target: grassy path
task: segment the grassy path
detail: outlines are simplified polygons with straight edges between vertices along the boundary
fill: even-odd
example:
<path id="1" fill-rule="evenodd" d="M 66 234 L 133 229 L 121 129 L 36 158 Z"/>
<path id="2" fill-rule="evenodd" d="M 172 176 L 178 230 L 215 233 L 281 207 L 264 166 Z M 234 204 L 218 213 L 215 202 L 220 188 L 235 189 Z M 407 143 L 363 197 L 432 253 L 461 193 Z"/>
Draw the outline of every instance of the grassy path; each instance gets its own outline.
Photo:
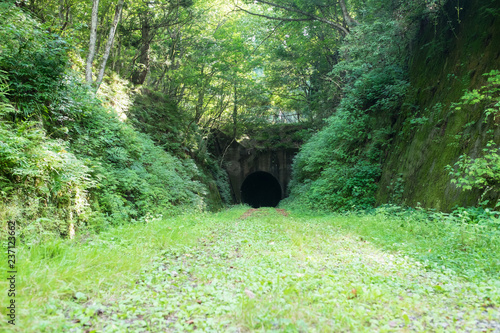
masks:
<path id="1" fill-rule="evenodd" d="M 261 209 L 243 215 L 244 209 L 240 208 L 216 215 L 205 215 L 195 218 L 184 217 L 116 231 L 68 248 L 61 245 L 59 253 L 29 252 L 32 265 L 23 266 L 27 276 L 22 282 L 24 292 L 20 297 L 25 304 L 16 327 L 20 332 L 44 332 L 167 332 L 173 331 L 241 332 L 250 331 L 265 332 L 410 332 L 414 331 L 451 332 L 500 332 L 500 284 L 497 278 L 486 275 L 473 281 L 458 277 L 456 271 L 448 268 L 432 269 L 401 252 L 383 250 L 366 236 L 347 231 L 338 217 L 307 218 L 284 214 L 272 209 Z M 70 270 L 85 264 L 85 259 L 93 261 L 76 276 Z"/>

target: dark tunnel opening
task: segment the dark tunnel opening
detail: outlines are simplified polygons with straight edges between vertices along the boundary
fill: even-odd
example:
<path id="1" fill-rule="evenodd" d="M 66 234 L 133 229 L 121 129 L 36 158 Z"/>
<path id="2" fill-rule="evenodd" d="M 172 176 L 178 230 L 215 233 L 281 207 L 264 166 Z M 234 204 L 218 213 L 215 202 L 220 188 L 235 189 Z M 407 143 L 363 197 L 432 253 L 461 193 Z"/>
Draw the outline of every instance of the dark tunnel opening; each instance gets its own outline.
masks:
<path id="1" fill-rule="evenodd" d="M 254 208 L 265 207 L 276 207 L 282 198 L 282 192 L 281 185 L 275 177 L 269 173 L 260 171 L 257 171 L 247 176 L 244 181 L 241 187 L 241 194 L 242 202 L 248 204 Z"/>

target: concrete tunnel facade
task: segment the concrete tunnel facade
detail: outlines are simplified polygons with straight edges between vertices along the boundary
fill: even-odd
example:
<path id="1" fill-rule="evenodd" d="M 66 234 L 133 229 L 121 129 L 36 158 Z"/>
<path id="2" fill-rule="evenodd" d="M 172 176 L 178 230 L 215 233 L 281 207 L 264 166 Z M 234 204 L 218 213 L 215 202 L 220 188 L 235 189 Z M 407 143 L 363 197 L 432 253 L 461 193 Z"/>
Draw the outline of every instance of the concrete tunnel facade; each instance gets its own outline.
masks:
<path id="1" fill-rule="evenodd" d="M 260 149 L 252 147 L 248 148 L 233 140 L 229 145 L 225 147 L 224 143 L 217 142 L 215 149 L 216 154 L 223 157 L 223 164 L 224 168 L 227 172 L 229 179 L 234 203 L 246 203 L 254 207 L 263 207 L 267 206 L 274 207 L 283 199 L 288 196 L 288 185 L 291 179 L 293 159 L 299 148 L 270 148 Z"/>

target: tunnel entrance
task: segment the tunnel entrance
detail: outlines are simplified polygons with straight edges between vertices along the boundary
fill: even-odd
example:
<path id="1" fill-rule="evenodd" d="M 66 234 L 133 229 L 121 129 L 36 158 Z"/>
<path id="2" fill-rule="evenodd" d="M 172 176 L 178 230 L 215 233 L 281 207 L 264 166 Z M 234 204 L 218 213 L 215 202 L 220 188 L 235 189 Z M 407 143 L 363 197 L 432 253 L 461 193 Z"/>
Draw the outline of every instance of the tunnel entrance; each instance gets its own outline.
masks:
<path id="1" fill-rule="evenodd" d="M 241 187 L 241 194 L 242 202 L 248 204 L 254 208 L 265 207 L 276 207 L 282 198 L 282 192 L 281 185 L 275 177 L 269 173 L 260 171 L 257 171 L 247 176 L 244 181 Z"/>

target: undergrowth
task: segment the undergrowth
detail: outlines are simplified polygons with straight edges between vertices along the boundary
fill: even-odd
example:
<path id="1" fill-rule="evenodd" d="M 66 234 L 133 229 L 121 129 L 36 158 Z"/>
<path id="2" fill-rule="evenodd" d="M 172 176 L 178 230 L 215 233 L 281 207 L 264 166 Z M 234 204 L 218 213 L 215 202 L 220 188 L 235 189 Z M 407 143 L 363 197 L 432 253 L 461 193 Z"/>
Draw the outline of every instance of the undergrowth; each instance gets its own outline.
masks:
<path id="1" fill-rule="evenodd" d="M 116 227 L 97 235 L 80 235 L 74 240 L 59 240 L 18 249 L 24 259 L 19 266 L 19 324 L 14 328 L 19 332 L 93 331 L 158 330 L 251 331 L 345 331 L 404 330 L 433 331 L 443 327 L 461 331 L 493 328 L 500 303 L 500 285 L 498 279 L 500 268 L 500 240 L 498 230 L 489 233 L 474 223 L 459 224 L 455 218 L 392 206 L 383 207 L 371 213 L 331 214 L 316 215 L 309 211 L 291 210 L 286 217 L 271 209 L 260 209 L 244 215 L 248 207 L 241 206 L 217 214 L 185 215 L 167 219 L 147 219 L 139 224 Z"/>
<path id="2" fill-rule="evenodd" d="M 4 22 L 0 28 L 0 238 L 6 237 L 8 221 L 15 222 L 19 241 L 29 244 L 39 243 L 54 237 L 72 237 L 77 232 L 100 231 L 110 225 L 118 225 L 143 218 L 148 214 L 167 215 L 189 210 L 202 211 L 206 206 L 207 187 L 201 181 L 204 177 L 195 162 L 187 156 L 174 156 L 155 144 L 149 136 L 136 130 L 126 118 L 126 110 L 131 101 L 123 99 L 127 88 L 124 82 L 108 78 L 100 95 L 104 102 L 100 100 L 73 67 L 81 66 L 71 48 L 71 40 L 66 41 L 47 31 L 28 14 L 9 3 L 1 3 L 0 13 Z"/>

